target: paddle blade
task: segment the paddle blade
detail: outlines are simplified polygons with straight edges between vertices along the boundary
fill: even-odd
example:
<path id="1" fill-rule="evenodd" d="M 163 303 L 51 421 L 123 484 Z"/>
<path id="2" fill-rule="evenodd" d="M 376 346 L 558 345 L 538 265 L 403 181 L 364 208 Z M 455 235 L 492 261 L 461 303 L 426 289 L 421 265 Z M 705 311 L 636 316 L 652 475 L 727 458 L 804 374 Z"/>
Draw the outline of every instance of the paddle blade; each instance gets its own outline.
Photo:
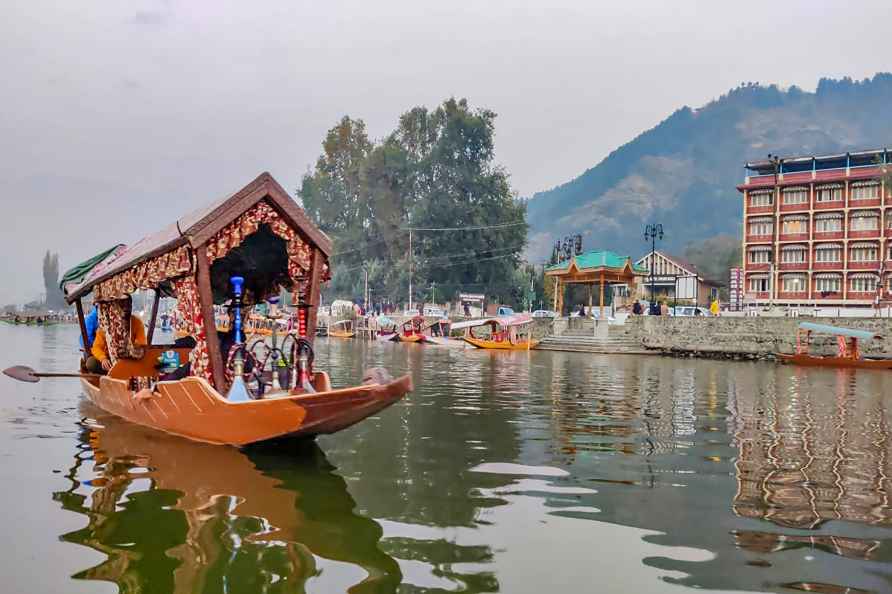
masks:
<path id="1" fill-rule="evenodd" d="M 40 378 L 36 375 L 34 370 L 27 366 L 20 365 L 16 366 L 10 367 L 3 371 L 4 374 L 16 380 L 25 382 L 34 383 L 38 382 Z"/>

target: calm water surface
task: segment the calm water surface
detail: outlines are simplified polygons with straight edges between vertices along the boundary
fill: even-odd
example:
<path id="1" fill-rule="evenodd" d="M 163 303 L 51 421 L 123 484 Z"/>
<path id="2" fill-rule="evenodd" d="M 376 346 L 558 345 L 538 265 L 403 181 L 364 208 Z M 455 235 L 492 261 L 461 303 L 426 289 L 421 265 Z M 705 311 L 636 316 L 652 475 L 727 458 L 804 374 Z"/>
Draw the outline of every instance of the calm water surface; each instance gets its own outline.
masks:
<path id="1" fill-rule="evenodd" d="M 0 377 L 2 504 L 5 536 L 0 565 L 6 592 L 320 592 L 681 592 L 686 590 L 862 592 L 892 592 L 892 511 L 889 492 L 892 467 L 892 373 L 812 370 L 761 364 L 540 352 L 499 353 L 331 339 L 317 343 L 317 363 L 328 368 L 336 385 L 354 383 L 366 367 L 377 365 L 414 376 L 417 388 L 405 401 L 347 431 L 312 442 L 239 449 L 190 443 L 114 419 L 85 403 L 76 380 L 56 380 L 28 386 Z M 76 327 L 35 328 L 0 326 L 0 368 L 22 362 L 44 370 L 70 370 L 76 357 Z"/>

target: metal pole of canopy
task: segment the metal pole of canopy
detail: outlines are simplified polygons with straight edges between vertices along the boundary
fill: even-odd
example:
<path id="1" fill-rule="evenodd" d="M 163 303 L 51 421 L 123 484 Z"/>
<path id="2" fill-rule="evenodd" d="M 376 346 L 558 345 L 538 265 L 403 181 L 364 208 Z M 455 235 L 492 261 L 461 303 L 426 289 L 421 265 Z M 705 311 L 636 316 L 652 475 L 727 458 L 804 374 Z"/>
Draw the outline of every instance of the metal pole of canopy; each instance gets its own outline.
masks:
<path id="1" fill-rule="evenodd" d="M 409 232 L 409 288 L 408 303 L 409 301 L 408 309 L 411 310 L 412 308 L 412 299 L 413 263 L 412 240 L 412 230 L 410 227 Z"/>

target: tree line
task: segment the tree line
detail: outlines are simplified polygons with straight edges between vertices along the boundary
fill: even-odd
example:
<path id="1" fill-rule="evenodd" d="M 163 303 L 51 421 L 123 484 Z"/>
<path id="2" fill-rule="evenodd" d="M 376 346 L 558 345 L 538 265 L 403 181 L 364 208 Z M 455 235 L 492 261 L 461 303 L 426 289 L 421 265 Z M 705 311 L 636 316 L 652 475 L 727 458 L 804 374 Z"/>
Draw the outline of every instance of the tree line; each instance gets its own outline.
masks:
<path id="1" fill-rule="evenodd" d="M 327 132 L 315 168 L 304 176 L 297 192 L 308 215 L 334 241 L 333 277 L 327 298 L 360 299 L 364 293 L 366 272 L 372 301 L 403 301 L 408 297 L 410 266 L 413 278 L 413 302 L 444 301 L 461 292 L 485 293 L 490 298 L 519 306 L 529 285 L 529 272 L 519 264 L 527 239 L 526 205 L 511 189 L 508 172 L 494 161 L 495 112 L 470 106 L 467 100 L 450 98 L 432 110 L 417 106 L 402 114 L 395 129 L 379 142 L 369 139 L 364 121 L 346 116 Z"/>

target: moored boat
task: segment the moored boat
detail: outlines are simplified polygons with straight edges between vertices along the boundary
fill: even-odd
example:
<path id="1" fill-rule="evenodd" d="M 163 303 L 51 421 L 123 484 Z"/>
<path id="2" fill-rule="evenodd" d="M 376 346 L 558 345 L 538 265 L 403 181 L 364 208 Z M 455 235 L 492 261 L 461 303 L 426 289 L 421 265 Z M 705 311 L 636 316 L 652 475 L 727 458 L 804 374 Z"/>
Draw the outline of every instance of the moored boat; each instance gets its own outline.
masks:
<path id="1" fill-rule="evenodd" d="M 341 320 L 330 325 L 328 331 L 328 336 L 338 338 L 352 338 L 355 336 L 355 332 L 353 328 L 353 320 L 348 319 L 346 320 Z"/>
<path id="2" fill-rule="evenodd" d="M 266 172 L 237 193 L 202 210 L 183 217 L 173 225 L 72 275 L 66 275 L 66 300 L 77 307 L 84 344 L 90 346 L 84 322 L 82 298 L 91 293 L 99 308 L 100 328 L 105 334 L 111 366 L 106 376 L 86 376 L 81 380 L 87 397 L 100 408 L 135 423 L 202 442 L 241 445 L 283 437 L 305 437 L 340 431 L 393 404 L 413 388 L 409 375 L 393 380 L 383 369 L 368 370 L 360 385 L 335 389 L 326 372 L 313 369 L 312 335 L 306 328 L 315 328 L 321 284 L 329 278 L 330 239 L 310 222 L 305 213 Z M 246 298 L 256 303 L 285 289 L 291 291 L 299 312 L 298 330 L 284 337 L 277 350 L 259 361 L 241 337 L 238 313 L 242 275 Z M 177 297 L 178 316 L 195 347 L 152 344 L 161 295 Z M 129 313 L 124 305 L 133 291 L 154 289 L 155 301 L 146 335 L 147 347 L 131 343 Z M 235 345 L 225 354 L 215 328 L 214 305 L 224 303 L 230 295 L 229 278 L 235 287 L 232 307 L 236 310 Z M 188 362 L 169 375 L 159 373 L 158 362 L 164 352 Z M 244 386 L 244 399 L 237 398 L 236 386 Z M 242 364 L 244 359 L 252 358 L 253 365 Z"/>
<path id="3" fill-rule="evenodd" d="M 452 330 L 464 330 L 463 340 L 469 344 L 481 349 L 515 350 L 528 350 L 536 347 L 539 341 L 534 339 L 528 329 L 533 320 L 529 314 L 514 314 L 514 315 L 461 322 L 452 325 Z M 489 330 L 489 334 L 478 334 L 480 328 L 485 328 Z"/>
<path id="4" fill-rule="evenodd" d="M 419 315 L 411 318 L 403 322 L 401 331 L 395 334 L 390 340 L 411 343 L 423 343 L 428 341 L 428 337 L 424 333 L 424 329 L 425 319 Z"/>
<path id="5" fill-rule="evenodd" d="M 776 353 L 778 360 L 796 365 L 811 366 L 876 369 L 892 369 L 892 359 L 887 358 L 864 356 L 860 353 L 859 341 L 882 339 L 879 335 L 868 331 L 843 328 L 809 322 L 803 322 L 798 326 L 796 341 L 796 352 L 792 354 Z M 837 341 L 837 354 L 833 356 L 821 356 L 809 354 L 812 333 L 835 336 Z"/>

